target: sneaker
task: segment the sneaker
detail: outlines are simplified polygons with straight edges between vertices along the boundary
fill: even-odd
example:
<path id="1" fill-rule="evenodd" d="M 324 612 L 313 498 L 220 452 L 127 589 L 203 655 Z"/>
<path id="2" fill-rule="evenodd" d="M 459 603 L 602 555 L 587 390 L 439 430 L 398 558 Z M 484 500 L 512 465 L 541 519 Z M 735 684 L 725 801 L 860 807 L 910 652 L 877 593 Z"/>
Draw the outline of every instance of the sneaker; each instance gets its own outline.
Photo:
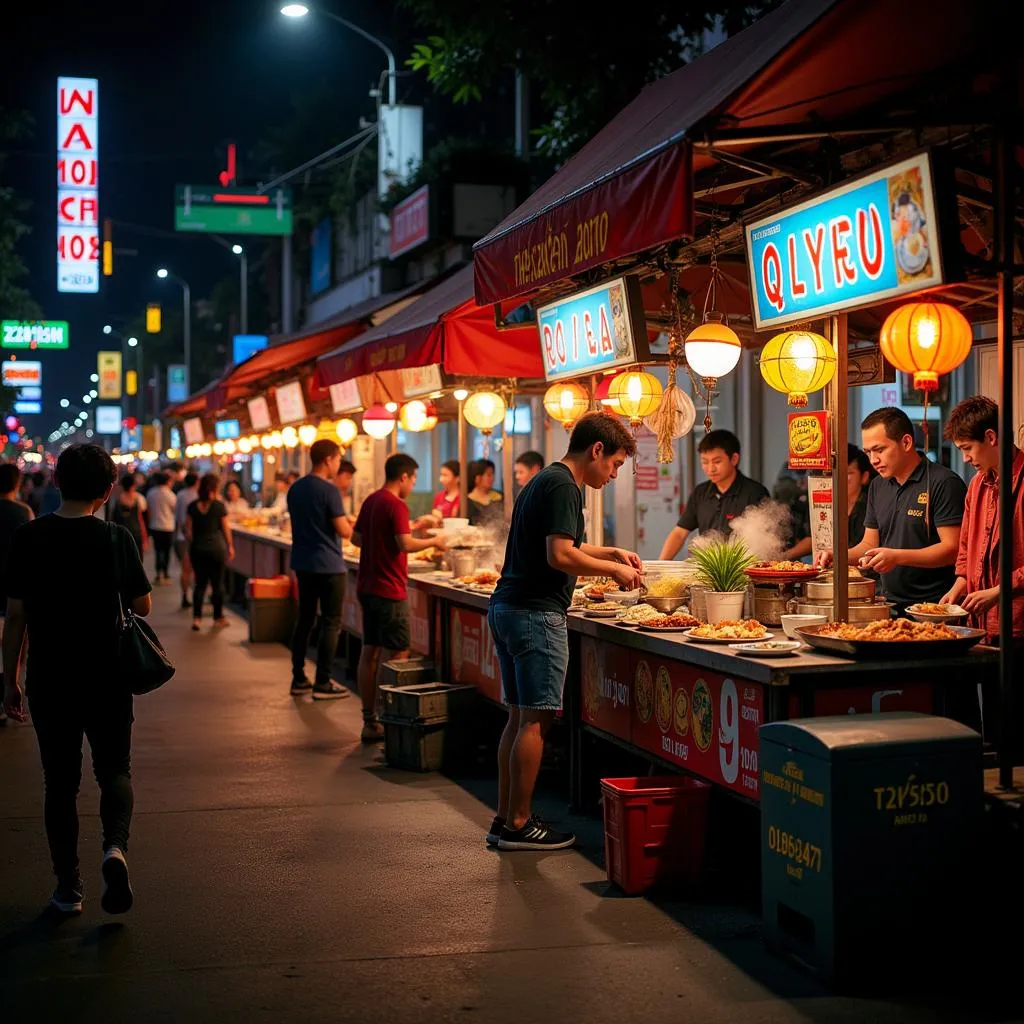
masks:
<path id="1" fill-rule="evenodd" d="M 347 688 L 338 683 L 330 680 L 327 684 L 316 684 L 312 689 L 312 695 L 314 700 L 330 700 L 341 699 L 349 697 L 350 693 Z"/>
<path id="2" fill-rule="evenodd" d="M 81 913 L 83 908 L 84 886 L 83 881 L 79 878 L 68 884 L 64 885 L 58 885 L 51 896 L 50 903 L 58 912 L 66 914 L 74 914 Z"/>
<path id="3" fill-rule="evenodd" d="M 183 595 L 180 608 L 183 610 L 190 609 L 192 606 L 190 600 Z"/>
<path id="4" fill-rule="evenodd" d="M 361 741 L 366 744 L 370 744 L 382 742 L 385 736 L 383 726 L 379 721 L 364 721 L 361 733 Z"/>
<path id="5" fill-rule="evenodd" d="M 130 883 L 128 869 L 124 854 L 120 848 L 112 846 L 104 854 L 101 870 L 105 885 L 101 900 L 101 907 L 107 914 L 121 914 L 130 910 L 133 904 L 133 894 Z"/>
<path id="6" fill-rule="evenodd" d="M 292 682 L 290 691 L 292 695 L 301 695 L 307 693 L 313 689 L 313 683 L 303 675 L 302 677 L 294 678 Z"/>
<path id="7" fill-rule="evenodd" d="M 486 844 L 491 847 L 497 846 L 505 823 L 505 818 L 499 816 L 495 816 L 486 837 Z"/>
<path id="8" fill-rule="evenodd" d="M 498 842 L 498 848 L 505 851 L 526 850 L 538 851 L 563 849 L 573 846 L 576 841 L 575 835 L 569 832 L 561 832 L 550 828 L 535 816 L 531 816 L 520 829 L 510 829 L 506 824 L 502 829 Z"/>

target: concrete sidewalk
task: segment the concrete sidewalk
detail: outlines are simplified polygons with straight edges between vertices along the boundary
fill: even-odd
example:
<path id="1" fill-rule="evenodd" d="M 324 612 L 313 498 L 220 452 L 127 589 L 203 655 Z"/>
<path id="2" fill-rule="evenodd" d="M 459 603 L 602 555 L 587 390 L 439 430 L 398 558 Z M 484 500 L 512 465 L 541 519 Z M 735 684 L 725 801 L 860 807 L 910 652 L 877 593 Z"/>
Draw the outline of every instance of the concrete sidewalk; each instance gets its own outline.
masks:
<path id="1" fill-rule="evenodd" d="M 710 904 L 658 906 L 645 900 L 607 897 L 594 822 L 583 824 L 589 847 L 555 854 L 497 854 L 482 842 L 493 808 L 450 780 L 396 772 L 383 765 L 379 749 L 360 745 L 357 699 L 318 703 L 288 696 L 288 654 L 280 645 L 249 646 L 240 619 L 223 631 L 189 632 L 190 615 L 177 610 L 178 588 L 159 589 L 152 620 L 179 670 L 164 690 L 137 701 L 134 763 L 136 811 L 130 857 L 137 907 L 122 919 L 107 918 L 99 909 L 99 839 L 96 785 L 87 777 L 80 800 L 86 907 L 82 917 L 56 922 L 42 910 L 52 886 L 41 818 L 41 782 L 32 727 L 9 724 L 0 734 L 0 1022 L 15 1022 L 342 1021 L 398 1024 L 439 1021 L 539 1022 L 557 1018 L 596 1024 L 630 1021 L 921 1021 L 966 1019 L 962 1008 L 932 1009 L 832 996 L 761 949 L 757 917 L 733 907 Z M 471 787 L 487 794 L 490 782 Z"/>

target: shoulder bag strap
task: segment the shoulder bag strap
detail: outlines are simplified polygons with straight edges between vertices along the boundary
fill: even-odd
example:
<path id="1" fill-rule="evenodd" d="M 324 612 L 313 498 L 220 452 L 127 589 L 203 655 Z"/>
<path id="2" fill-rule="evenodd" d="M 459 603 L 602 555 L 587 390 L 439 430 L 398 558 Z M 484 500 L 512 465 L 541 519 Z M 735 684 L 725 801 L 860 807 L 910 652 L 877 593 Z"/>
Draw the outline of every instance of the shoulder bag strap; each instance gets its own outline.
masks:
<path id="1" fill-rule="evenodd" d="M 122 560 L 116 524 L 108 523 L 107 528 L 112 550 L 113 557 L 115 589 L 118 605 L 118 625 L 123 630 L 126 624 L 126 617 L 121 590 L 122 578 Z"/>

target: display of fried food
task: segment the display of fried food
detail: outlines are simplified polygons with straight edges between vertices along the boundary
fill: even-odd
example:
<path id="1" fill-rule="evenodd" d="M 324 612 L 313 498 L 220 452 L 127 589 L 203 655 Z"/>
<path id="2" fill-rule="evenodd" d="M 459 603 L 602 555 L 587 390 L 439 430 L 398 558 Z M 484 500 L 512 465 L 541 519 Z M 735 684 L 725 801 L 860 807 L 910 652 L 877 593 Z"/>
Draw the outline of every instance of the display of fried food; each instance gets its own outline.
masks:
<path id="1" fill-rule="evenodd" d="M 851 579 L 858 579 L 865 578 L 862 572 L 855 566 L 848 566 L 848 577 Z M 820 576 L 821 581 L 825 582 L 829 581 L 833 578 L 834 570 L 830 569 Z"/>
<path id="2" fill-rule="evenodd" d="M 459 578 L 458 582 L 466 585 L 489 586 L 496 585 L 500 576 L 497 572 L 486 570 L 479 570 L 471 574 Z"/>
<path id="3" fill-rule="evenodd" d="M 690 615 L 674 613 L 675 614 L 661 615 L 656 618 L 648 620 L 643 624 L 657 628 L 672 629 L 688 629 L 700 625 L 700 620 Z"/>
<path id="4" fill-rule="evenodd" d="M 648 604 L 641 603 L 628 608 L 622 609 L 619 617 L 619 621 L 624 623 L 633 624 L 646 623 L 663 617 L 663 614 Z"/>
<path id="5" fill-rule="evenodd" d="M 571 600 L 570 607 L 574 609 L 580 609 L 591 606 L 591 602 L 587 599 L 582 591 L 575 591 Z"/>
<path id="6" fill-rule="evenodd" d="M 409 560 L 419 562 L 429 562 L 436 561 L 441 554 L 431 547 L 417 552 L 409 556 Z"/>
<path id="7" fill-rule="evenodd" d="M 818 635 L 851 641 L 907 642 L 956 639 L 958 634 L 947 625 L 939 623 L 917 622 L 905 619 L 877 620 L 862 626 L 841 622 L 828 625 L 817 630 Z"/>
<path id="8" fill-rule="evenodd" d="M 946 604 L 925 602 L 912 606 L 912 610 L 919 613 L 929 615 L 954 615 L 953 606 Z"/>
<path id="9" fill-rule="evenodd" d="M 799 561 L 783 560 L 765 560 L 753 563 L 749 568 L 755 570 L 775 572 L 805 572 L 813 568 L 805 563 Z"/>
<path id="10" fill-rule="evenodd" d="M 706 639 L 755 640 L 763 638 L 767 633 L 765 626 L 753 618 L 745 621 L 729 620 L 723 620 L 713 624 L 705 624 L 697 626 L 692 632 L 693 636 Z"/>

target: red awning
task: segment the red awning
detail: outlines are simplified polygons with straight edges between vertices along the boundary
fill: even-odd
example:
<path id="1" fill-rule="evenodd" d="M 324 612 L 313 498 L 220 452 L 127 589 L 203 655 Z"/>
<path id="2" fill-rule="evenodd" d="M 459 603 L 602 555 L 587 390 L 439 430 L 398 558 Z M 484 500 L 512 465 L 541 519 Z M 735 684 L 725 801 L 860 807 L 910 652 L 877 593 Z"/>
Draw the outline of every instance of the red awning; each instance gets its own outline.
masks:
<path id="1" fill-rule="evenodd" d="M 473 268 L 470 264 L 439 283 L 422 297 L 351 344 L 345 345 L 318 360 L 316 380 L 320 388 L 374 373 L 436 364 L 452 375 L 530 379 L 544 376 L 535 326 L 531 323 L 520 328 L 498 330 L 495 325 L 493 307 L 478 305 L 473 296 Z"/>

